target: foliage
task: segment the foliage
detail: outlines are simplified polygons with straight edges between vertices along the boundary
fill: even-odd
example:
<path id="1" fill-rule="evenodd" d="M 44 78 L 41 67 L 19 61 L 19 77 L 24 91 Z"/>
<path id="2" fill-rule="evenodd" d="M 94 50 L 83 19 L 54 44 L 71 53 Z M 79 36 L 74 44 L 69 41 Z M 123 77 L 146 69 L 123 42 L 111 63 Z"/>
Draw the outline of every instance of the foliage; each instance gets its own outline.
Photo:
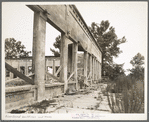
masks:
<path id="1" fill-rule="evenodd" d="M 136 54 L 130 62 L 132 65 L 132 66 L 137 67 L 138 66 L 142 66 L 144 63 L 143 59 L 144 61 L 144 55 L 143 57 L 140 53 L 137 53 L 137 56 Z"/>
<path id="2" fill-rule="evenodd" d="M 116 69 L 119 69 L 119 71 L 123 71 L 122 66 L 123 65 L 118 65 L 114 66 L 113 63 L 113 57 L 118 57 L 118 55 L 122 52 L 119 47 L 119 45 L 126 42 L 126 41 L 125 37 L 124 37 L 120 39 L 119 40 L 115 32 L 115 28 L 111 27 L 113 26 L 110 27 L 110 25 L 109 21 L 101 21 L 100 26 L 99 24 L 94 22 L 92 23 L 90 28 L 89 28 L 92 33 L 94 37 L 95 38 L 102 49 L 103 53 L 102 54 L 103 60 L 103 64 L 102 62 L 103 67 L 102 71 L 105 71 L 107 76 L 111 77 L 112 76 L 111 71 L 116 70 L 116 72 L 121 74 L 121 72 L 117 72 L 118 70 Z M 113 78 L 115 76 L 114 74 Z"/>
<path id="3" fill-rule="evenodd" d="M 27 57 L 30 55 L 28 54 L 32 52 L 31 51 L 27 51 L 23 50 L 26 48 L 25 47 L 22 43 L 21 45 L 21 41 L 17 41 L 13 38 L 6 38 L 5 41 L 5 58 L 16 58 Z"/>
<path id="4" fill-rule="evenodd" d="M 60 54 L 60 50 L 61 40 L 61 36 L 60 35 L 57 37 L 56 37 L 55 41 L 56 40 L 53 45 L 55 48 L 59 49 L 59 51 L 57 51 L 53 49 L 50 48 L 51 51 L 53 52 L 54 56 L 58 56 L 59 58 Z"/>
<path id="5" fill-rule="evenodd" d="M 59 51 L 55 51 L 55 50 L 50 48 L 50 49 L 53 53 L 55 55 L 53 56 L 60 57 L 60 52 Z"/>
<path id="6" fill-rule="evenodd" d="M 107 95 L 109 106 L 113 113 L 143 113 L 144 111 L 144 88 L 138 89 L 137 83 L 135 78 L 131 77 L 126 77 L 126 76 L 124 77 L 119 77 L 116 82 L 117 83 L 108 85 L 107 89 L 108 95 Z M 111 88 L 112 90 L 114 85 L 114 88 L 115 92 L 111 93 Z"/>
<path id="7" fill-rule="evenodd" d="M 130 75 L 131 76 L 132 76 L 138 79 L 143 79 L 144 77 L 144 67 L 142 66 L 144 63 L 144 56 L 143 56 L 139 53 L 137 53 L 137 56 L 136 54 L 130 62 L 132 64 L 133 68 L 128 70 L 131 72 Z"/>
<path id="8" fill-rule="evenodd" d="M 124 72 L 123 65 L 125 64 L 115 64 L 109 65 L 108 63 L 104 63 L 106 64 L 102 67 L 105 69 L 106 74 L 103 74 L 107 76 L 112 80 L 113 80 L 119 76 L 119 75 L 122 76 L 120 75 L 125 75 Z"/>

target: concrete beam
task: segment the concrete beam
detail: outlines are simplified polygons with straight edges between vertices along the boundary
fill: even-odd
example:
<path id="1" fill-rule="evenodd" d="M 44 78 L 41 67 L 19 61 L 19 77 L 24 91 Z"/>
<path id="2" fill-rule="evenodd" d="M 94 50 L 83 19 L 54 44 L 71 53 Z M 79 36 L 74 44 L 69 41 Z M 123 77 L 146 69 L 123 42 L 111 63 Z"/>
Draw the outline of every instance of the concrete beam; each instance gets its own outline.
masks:
<path id="1" fill-rule="evenodd" d="M 75 42 L 80 42 L 84 50 L 97 56 L 98 60 L 100 58 L 99 55 L 102 52 L 100 48 L 95 40 L 92 35 L 87 26 L 85 22 L 75 7 L 70 8 L 70 5 L 27 5 L 28 7 L 34 11 L 39 11 L 43 13 L 46 13 L 47 11 L 47 17 L 48 15 L 47 22 L 49 23 L 59 31 L 62 33 L 66 33 L 68 37 L 68 38 L 72 39 Z"/>

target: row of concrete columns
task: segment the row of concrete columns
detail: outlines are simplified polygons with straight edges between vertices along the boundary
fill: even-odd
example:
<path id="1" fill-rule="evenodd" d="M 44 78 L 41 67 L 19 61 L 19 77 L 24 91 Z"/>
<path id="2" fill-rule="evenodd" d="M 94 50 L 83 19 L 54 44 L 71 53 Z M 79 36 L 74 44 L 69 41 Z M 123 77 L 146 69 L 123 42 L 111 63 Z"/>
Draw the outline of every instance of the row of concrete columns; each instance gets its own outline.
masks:
<path id="1" fill-rule="evenodd" d="M 90 54 L 85 51 L 84 54 L 84 70 L 85 82 L 87 82 L 86 76 L 87 78 L 89 74 L 91 77 L 91 83 L 94 81 L 99 81 L 97 80 L 101 79 L 101 65 L 99 61 L 98 61 L 96 57 Z M 88 71 L 89 70 L 88 72 L 87 69 L 88 65 L 87 67 L 88 64 L 89 66 L 89 67 Z M 89 72 L 88 74 L 86 73 Z M 87 63 L 88 62 L 90 63 Z"/>
<path id="2" fill-rule="evenodd" d="M 42 100 L 44 99 L 45 89 L 45 81 L 44 76 L 45 78 L 45 42 L 46 26 L 47 16 L 40 12 L 35 12 L 34 15 L 34 19 L 33 38 L 33 51 L 32 57 L 33 55 L 32 67 L 34 74 L 35 72 L 34 80 L 34 84 L 38 86 L 37 91 L 37 100 Z M 68 87 L 68 82 L 67 80 L 68 78 L 67 74 L 69 70 L 71 73 L 74 72 L 74 79 L 76 83 L 76 89 L 78 90 L 77 70 L 77 58 L 78 44 L 74 42 L 73 41 L 72 47 L 72 51 L 68 52 L 68 43 L 69 39 L 68 39 L 66 34 L 65 33 L 61 33 L 61 49 L 60 64 L 62 67 L 60 74 L 60 78 L 61 82 L 64 82 L 64 91 L 65 93 Z M 95 56 L 91 55 L 86 51 L 84 53 L 84 82 L 87 82 L 88 72 L 88 68 L 92 77 L 91 82 L 100 78 L 99 74 L 100 70 L 100 65 Z M 69 67 L 68 65 L 68 55 L 71 60 L 69 64 L 71 65 Z M 70 69 L 67 68 L 70 67 Z M 89 67 L 88 65 L 89 63 Z"/>

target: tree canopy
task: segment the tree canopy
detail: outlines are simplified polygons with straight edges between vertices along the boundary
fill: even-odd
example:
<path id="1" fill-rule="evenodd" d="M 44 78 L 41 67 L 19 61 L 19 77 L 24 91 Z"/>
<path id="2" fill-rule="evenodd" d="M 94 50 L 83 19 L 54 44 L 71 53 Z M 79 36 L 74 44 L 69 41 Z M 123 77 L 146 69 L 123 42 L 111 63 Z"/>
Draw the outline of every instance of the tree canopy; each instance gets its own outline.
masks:
<path id="1" fill-rule="evenodd" d="M 22 41 L 17 41 L 13 38 L 6 38 L 5 41 L 5 58 L 16 58 L 27 57 L 30 55 L 28 54 L 32 52 L 30 51 L 25 51 L 25 47 L 26 48 L 21 42 Z"/>
<path id="2" fill-rule="evenodd" d="M 131 63 L 133 67 L 138 67 L 139 65 L 139 67 L 143 65 L 144 63 L 144 56 L 143 56 L 139 53 L 137 53 L 130 62 Z"/>
<path id="3" fill-rule="evenodd" d="M 100 24 L 93 22 L 89 28 L 93 35 L 96 40 L 101 48 L 102 48 L 103 53 L 102 54 L 103 59 L 102 66 L 103 64 L 102 69 L 103 67 L 102 71 L 105 71 L 107 76 L 108 76 L 113 79 L 114 77 L 114 76 L 111 71 L 112 71 L 116 72 L 115 71 L 116 70 L 116 71 L 118 75 L 119 74 L 123 74 L 124 72 L 123 67 L 122 69 L 123 64 L 115 65 L 113 62 L 113 57 L 118 57 L 119 54 L 123 52 L 120 49 L 119 45 L 126 42 L 126 41 L 125 37 L 123 37 L 119 39 L 116 34 L 115 32 L 115 28 L 111 26 L 110 25 L 109 21 L 108 20 L 106 21 L 101 21 L 101 23 Z M 119 70 L 119 73 L 118 70 L 117 70 L 115 69 L 120 69 Z"/>
<path id="4" fill-rule="evenodd" d="M 144 63 L 144 56 L 143 56 L 139 53 L 137 53 L 130 62 L 132 64 L 133 68 L 128 70 L 130 71 L 130 76 L 132 76 L 136 78 L 137 79 L 144 79 L 144 67 L 142 66 Z"/>
<path id="5" fill-rule="evenodd" d="M 55 48 L 59 50 L 59 51 L 57 51 L 53 49 L 50 48 L 51 51 L 53 52 L 54 56 L 60 56 L 60 51 L 61 40 L 61 36 L 59 34 L 58 38 L 57 36 L 53 45 Z"/>

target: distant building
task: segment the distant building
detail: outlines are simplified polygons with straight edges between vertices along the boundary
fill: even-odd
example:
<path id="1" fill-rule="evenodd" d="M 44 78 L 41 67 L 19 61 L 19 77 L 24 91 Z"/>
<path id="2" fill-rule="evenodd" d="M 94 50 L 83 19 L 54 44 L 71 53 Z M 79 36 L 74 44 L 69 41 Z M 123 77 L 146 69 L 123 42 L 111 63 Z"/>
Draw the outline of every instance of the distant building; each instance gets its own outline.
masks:
<path id="1" fill-rule="evenodd" d="M 5 59 L 5 61 L 13 67 L 17 69 L 19 71 L 26 75 L 28 75 L 32 73 L 32 57 L 27 57 L 25 58 L 19 58 Z M 60 57 L 50 56 L 46 56 L 45 61 L 46 59 L 45 65 L 46 63 L 46 71 L 47 71 L 51 73 L 53 72 L 52 66 L 53 68 L 53 61 L 55 58 L 55 62 L 56 72 L 60 65 Z M 16 76 L 12 73 L 7 70 L 5 70 L 5 80 L 10 80 L 8 79 L 16 78 Z"/>
<path id="2" fill-rule="evenodd" d="M 32 57 L 27 57 L 25 58 L 19 58 L 5 59 L 5 61 L 13 67 L 17 69 L 19 71 L 26 75 L 28 75 L 32 73 Z M 53 61 L 55 58 L 55 63 L 56 71 L 57 71 L 60 65 L 60 57 L 50 56 L 46 56 L 46 71 L 51 72 L 49 73 L 53 73 Z M 78 74 L 83 75 L 83 54 L 78 54 Z M 5 80 L 10 80 L 8 79 L 16 78 L 16 76 L 12 73 L 7 70 L 5 70 Z"/>

